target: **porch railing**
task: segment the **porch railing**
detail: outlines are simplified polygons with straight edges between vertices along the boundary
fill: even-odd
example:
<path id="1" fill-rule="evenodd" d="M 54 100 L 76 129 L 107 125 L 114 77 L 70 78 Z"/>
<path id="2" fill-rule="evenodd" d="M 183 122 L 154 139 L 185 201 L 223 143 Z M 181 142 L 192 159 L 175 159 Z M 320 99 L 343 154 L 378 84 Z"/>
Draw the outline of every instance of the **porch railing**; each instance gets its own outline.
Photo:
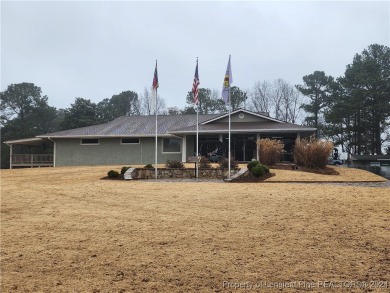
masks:
<path id="1" fill-rule="evenodd" d="M 53 155 L 51 154 L 13 154 L 11 157 L 11 168 L 14 167 L 35 167 L 54 166 Z"/>

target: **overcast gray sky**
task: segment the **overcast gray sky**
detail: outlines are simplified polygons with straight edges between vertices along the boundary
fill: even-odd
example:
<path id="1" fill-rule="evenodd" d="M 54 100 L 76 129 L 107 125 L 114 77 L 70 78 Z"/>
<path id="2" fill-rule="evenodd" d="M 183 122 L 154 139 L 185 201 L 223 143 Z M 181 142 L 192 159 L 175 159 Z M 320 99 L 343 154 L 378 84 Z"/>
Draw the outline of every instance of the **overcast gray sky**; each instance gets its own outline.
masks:
<path id="1" fill-rule="evenodd" d="M 321 2 L 317 1 L 229 2 L 144 2 L 124 1 L 120 2 L 92 1 L 35 2 L 1 1 L 1 91 L 11 83 L 31 82 L 42 88 L 42 92 L 49 97 L 49 104 L 58 108 L 68 108 L 77 96 L 97 102 L 126 90 L 132 90 L 140 94 L 144 88 L 151 86 L 156 58 L 158 62 L 159 93 L 166 101 L 168 106 L 184 107 L 187 92 L 191 90 L 196 60 L 199 56 L 200 87 L 221 90 L 229 54 L 232 54 L 232 68 L 234 84 L 244 90 L 250 90 L 256 81 L 282 78 L 293 84 L 301 83 L 303 76 L 319 70 L 335 77 L 343 75 L 346 65 L 351 63 L 355 54 L 360 53 L 372 43 L 389 46 L 390 30 L 390 6 L 388 1 L 377 2 L 373 1 Z"/>

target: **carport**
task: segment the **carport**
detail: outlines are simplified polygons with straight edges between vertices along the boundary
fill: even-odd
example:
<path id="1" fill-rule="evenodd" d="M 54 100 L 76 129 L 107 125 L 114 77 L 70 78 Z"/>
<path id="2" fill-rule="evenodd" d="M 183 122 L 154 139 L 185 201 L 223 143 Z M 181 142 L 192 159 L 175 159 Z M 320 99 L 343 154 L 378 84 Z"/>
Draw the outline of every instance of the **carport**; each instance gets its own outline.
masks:
<path id="1" fill-rule="evenodd" d="M 4 143 L 10 147 L 10 169 L 16 168 L 37 167 L 54 167 L 55 165 L 54 161 L 55 149 L 54 144 L 51 140 L 43 138 L 25 138 L 27 139 L 11 140 L 7 141 Z"/>

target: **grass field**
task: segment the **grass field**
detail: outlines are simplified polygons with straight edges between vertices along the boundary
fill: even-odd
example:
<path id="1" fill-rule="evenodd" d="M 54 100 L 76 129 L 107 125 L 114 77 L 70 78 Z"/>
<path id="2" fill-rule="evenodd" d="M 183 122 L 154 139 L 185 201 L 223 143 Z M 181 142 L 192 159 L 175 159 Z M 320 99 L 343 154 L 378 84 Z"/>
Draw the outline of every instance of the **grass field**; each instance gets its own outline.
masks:
<path id="1" fill-rule="evenodd" d="M 250 184 L 124 181 L 100 180 L 111 167 L 81 167 L 77 168 L 48 168 L 1 171 L 1 292 L 245 292 L 251 289 L 262 292 L 275 292 L 265 286 L 294 286 L 282 292 L 308 291 L 313 292 L 339 292 L 340 288 L 324 288 L 328 286 L 351 287 L 353 292 L 365 291 L 358 288 L 366 285 L 375 292 L 388 292 L 385 281 L 390 282 L 390 188 L 322 185 L 318 184 L 256 183 Z M 344 169 L 340 176 L 364 180 L 380 178 L 364 171 Z M 306 178 L 313 175 L 277 170 L 273 180 L 283 178 Z M 326 175 L 315 175 L 316 180 L 330 180 Z M 239 285 L 246 288 L 234 289 Z"/>

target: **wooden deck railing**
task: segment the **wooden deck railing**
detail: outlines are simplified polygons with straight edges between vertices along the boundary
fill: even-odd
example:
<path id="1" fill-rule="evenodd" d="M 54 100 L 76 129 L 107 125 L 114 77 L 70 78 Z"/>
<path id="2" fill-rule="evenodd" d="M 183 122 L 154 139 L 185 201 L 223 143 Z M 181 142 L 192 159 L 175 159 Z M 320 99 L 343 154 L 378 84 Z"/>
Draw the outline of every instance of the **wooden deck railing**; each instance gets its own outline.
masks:
<path id="1" fill-rule="evenodd" d="M 35 167 L 54 166 L 53 155 L 51 154 L 15 154 L 11 156 L 11 168 L 14 167 Z"/>

